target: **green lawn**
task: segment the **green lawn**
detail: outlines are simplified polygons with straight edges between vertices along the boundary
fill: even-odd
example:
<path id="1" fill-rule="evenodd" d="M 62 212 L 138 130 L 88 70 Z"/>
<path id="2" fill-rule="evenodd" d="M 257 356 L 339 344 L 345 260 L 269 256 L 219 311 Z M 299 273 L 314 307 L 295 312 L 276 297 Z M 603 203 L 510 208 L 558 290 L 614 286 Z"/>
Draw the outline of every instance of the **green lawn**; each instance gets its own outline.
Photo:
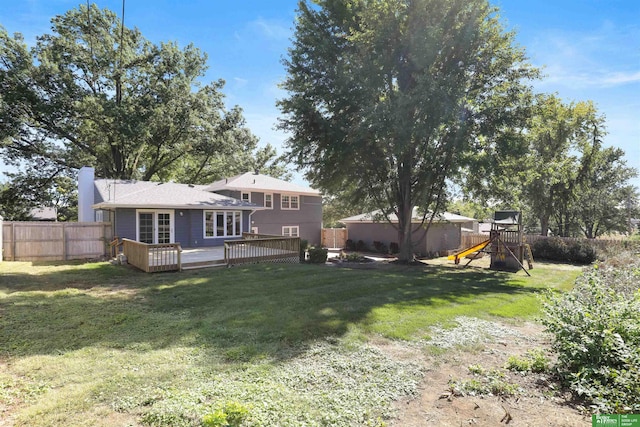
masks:
<path id="1" fill-rule="evenodd" d="M 262 265 L 151 275 L 105 263 L 76 265 L 40 265 L 0 262 L 0 413 L 17 425 L 200 425 L 203 416 L 236 401 L 249 411 L 246 425 L 377 425 L 391 415 L 391 402 L 415 391 L 421 374 L 418 367 L 388 357 L 366 342 L 373 336 L 415 341 L 428 337 L 431 325 L 452 325 L 455 316 L 496 317 L 516 320 L 536 318 L 539 308 L 537 296 L 543 288 L 569 290 L 580 270 L 545 266 L 531 270 L 532 276 L 475 269 L 457 269 L 442 267 L 393 267 L 364 270 L 311 265 Z"/>

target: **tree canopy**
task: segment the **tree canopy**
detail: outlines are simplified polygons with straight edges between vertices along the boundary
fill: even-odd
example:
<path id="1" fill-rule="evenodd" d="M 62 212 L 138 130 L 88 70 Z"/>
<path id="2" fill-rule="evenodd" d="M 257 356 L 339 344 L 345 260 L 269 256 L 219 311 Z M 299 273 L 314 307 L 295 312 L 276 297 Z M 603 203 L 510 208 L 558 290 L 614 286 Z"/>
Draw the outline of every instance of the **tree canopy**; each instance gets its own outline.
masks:
<path id="1" fill-rule="evenodd" d="M 396 214 L 401 260 L 410 260 L 413 252 L 411 215 L 414 206 L 419 207 L 427 227 L 433 214 L 443 210 L 447 181 L 458 174 L 461 167 L 478 153 L 510 150 L 514 133 L 525 119 L 531 94 L 526 80 L 538 78 L 538 71 L 527 63 L 524 50 L 514 44 L 514 34 L 503 29 L 496 10 L 483 0 L 318 0 L 312 4 L 300 2 L 293 43 L 285 63 L 288 73 L 283 87 L 290 95 L 278 103 L 284 115 L 280 126 L 291 133 L 288 145 L 290 158 L 304 171 L 311 183 L 329 194 L 341 194 L 354 202 L 375 206 L 386 214 Z"/>
<path id="2" fill-rule="evenodd" d="M 602 146 L 606 133 L 605 118 L 591 101 L 565 103 L 557 95 L 539 94 L 531 108 L 531 116 L 520 137 L 519 149 L 510 157 L 490 156 L 481 161 L 473 163 L 467 172 L 464 184 L 467 194 L 487 204 L 516 207 L 524 211 L 527 222 L 545 236 L 549 232 L 561 236 L 582 236 L 593 238 L 605 233 L 617 231 L 622 232 L 628 231 L 629 218 L 634 215 L 637 197 L 636 189 L 629 185 L 629 179 L 635 176 L 638 172 L 626 165 L 623 151 L 617 148 Z"/>
<path id="3" fill-rule="evenodd" d="M 210 182 L 223 176 L 258 168 L 278 176 L 285 170 L 277 160 L 273 146 L 258 148 L 258 139 L 246 128 L 240 107 L 226 108 L 222 91 L 224 83 L 221 79 L 204 85 L 200 80 L 206 70 L 206 55 L 191 44 L 183 48 L 172 42 L 154 44 L 144 38 L 138 29 L 124 27 L 115 13 L 92 4 L 80 6 L 52 19 L 52 31 L 37 38 L 37 43 L 29 50 L 20 34 L 10 35 L 0 26 L 0 138 L 3 159 L 20 170 L 10 178 L 21 182 L 28 177 L 36 188 L 49 189 L 58 176 L 74 177 L 75 171 L 85 165 L 95 166 L 97 176 L 108 178 L 155 180 L 173 180 L 194 183 Z"/>

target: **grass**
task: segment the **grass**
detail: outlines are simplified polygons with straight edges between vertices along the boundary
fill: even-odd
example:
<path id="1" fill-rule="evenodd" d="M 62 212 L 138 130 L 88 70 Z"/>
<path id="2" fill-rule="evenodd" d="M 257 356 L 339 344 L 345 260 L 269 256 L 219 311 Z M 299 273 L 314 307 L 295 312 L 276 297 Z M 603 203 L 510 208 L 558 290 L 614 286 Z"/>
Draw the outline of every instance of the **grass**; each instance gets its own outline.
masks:
<path id="1" fill-rule="evenodd" d="M 200 425 L 205 418 L 234 402 L 248 409 L 245 425 L 377 425 L 392 416 L 392 401 L 416 392 L 421 370 L 409 362 L 394 360 L 367 343 L 372 335 L 418 342 L 428 336 L 431 325 L 453 325 L 455 316 L 532 320 L 539 312 L 538 293 L 545 288 L 568 290 L 580 271 L 549 267 L 532 269 L 532 277 L 475 269 L 464 270 L 439 267 L 393 267 L 367 270 L 308 265 L 265 265 L 150 275 L 105 263 L 68 265 L 1 262 L 0 268 L 0 412 L 17 425 Z"/>

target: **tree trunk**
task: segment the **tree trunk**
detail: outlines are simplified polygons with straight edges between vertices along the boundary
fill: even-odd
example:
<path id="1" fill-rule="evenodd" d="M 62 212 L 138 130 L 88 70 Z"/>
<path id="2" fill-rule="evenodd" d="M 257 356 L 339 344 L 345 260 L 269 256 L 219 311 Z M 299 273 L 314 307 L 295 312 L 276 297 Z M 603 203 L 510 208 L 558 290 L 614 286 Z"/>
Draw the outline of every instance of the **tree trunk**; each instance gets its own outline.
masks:
<path id="1" fill-rule="evenodd" d="M 411 220 L 412 208 L 407 209 L 399 209 L 398 237 L 399 243 L 399 247 L 398 260 L 401 262 L 410 262 L 414 260 L 412 234 L 412 227 Z"/>
<path id="2" fill-rule="evenodd" d="M 541 235 L 544 236 L 548 236 L 549 218 L 548 216 L 544 216 L 540 218 L 541 230 Z"/>

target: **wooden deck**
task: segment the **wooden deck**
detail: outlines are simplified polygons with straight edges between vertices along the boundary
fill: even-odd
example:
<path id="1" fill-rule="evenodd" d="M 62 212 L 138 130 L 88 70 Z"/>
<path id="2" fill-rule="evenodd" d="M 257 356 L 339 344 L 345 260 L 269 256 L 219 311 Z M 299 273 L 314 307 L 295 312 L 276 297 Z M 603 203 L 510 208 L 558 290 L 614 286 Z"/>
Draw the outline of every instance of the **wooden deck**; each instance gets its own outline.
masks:
<path id="1" fill-rule="evenodd" d="M 300 239 L 287 237 L 259 235 L 244 232 L 242 240 L 230 241 L 225 241 L 223 246 L 204 248 L 181 248 L 179 244 L 151 245 L 133 241 L 128 239 L 123 239 L 123 251 L 128 263 L 146 272 L 172 271 L 188 269 L 222 266 L 229 266 L 252 263 L 276 262 L 285 263 L 299 263 L 299 255 Z"/>

